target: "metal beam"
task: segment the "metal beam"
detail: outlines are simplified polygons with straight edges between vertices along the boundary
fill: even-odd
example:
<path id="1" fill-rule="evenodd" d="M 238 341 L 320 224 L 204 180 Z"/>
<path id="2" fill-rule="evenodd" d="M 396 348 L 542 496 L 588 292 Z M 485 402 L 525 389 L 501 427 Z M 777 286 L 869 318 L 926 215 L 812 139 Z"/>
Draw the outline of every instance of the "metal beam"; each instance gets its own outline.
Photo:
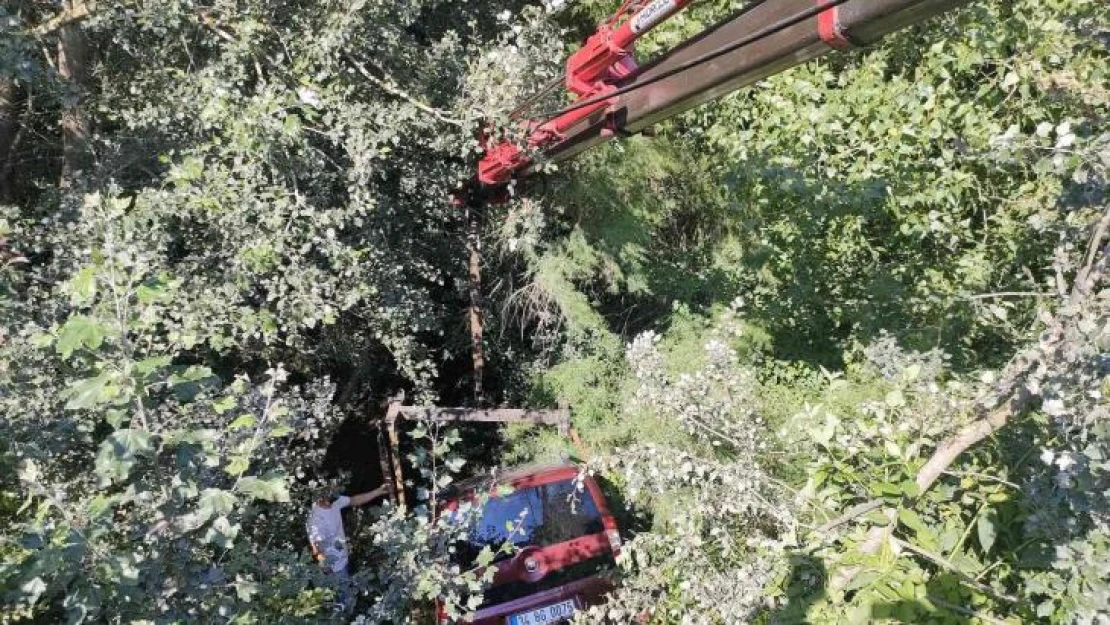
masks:
<path id="1" fill-rule="evenodd" d="M 544 151 L 545 161 L 556 163 L 617 135 L 642 131 L 657 122 L 818 57 L 833 49 L 834 44 L 823 38 L 818 17 L 808 18 L 780 29 L 749 44 L 672 75 L 667 74 L 696 59 L 709 55 L 745 38 L 812 10 L 822 0 L 770 0 L 755 5 L 732 16 L 705 31 L 617 84 L 618 89 L 633 89 L 619 95 L 617 103 L 611 107 L 611 124 L 602 110 L 568 130 L 565 140 Z M 834 9 L 840 31 L 855 45 L 869 45 L 890 33 L 965 4 L 970 0 L 848 0 Z"/>
<path id="2" fill-rule="evenodd" d="M 566 409 L 537 410 L 529 409 L 486 409 L 397 406 L 396 410 L 391 409 L 386 418 L 390 423 L 398 417 L 435 422 L 484 422 L 488 423 L 507 422 L 527 422 L 536 424 L 557 426 L 565 435 L 570 419 L 570 411 Z"/>

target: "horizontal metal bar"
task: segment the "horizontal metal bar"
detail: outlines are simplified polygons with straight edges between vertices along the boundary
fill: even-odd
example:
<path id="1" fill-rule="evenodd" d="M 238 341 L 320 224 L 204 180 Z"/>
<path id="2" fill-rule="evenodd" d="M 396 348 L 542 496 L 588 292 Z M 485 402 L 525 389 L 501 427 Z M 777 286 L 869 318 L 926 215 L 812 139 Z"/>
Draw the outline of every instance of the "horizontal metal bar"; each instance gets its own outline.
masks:
<path id="1" fill-rule="evenodd" d="M 570 411 L 566 409 L 537 410 L 529 409 L 483 409 L 400 406 L 396 412 L 386 417 L 391 420 L 399 416 L 411 419 L 417 419 L 438 422 L 529 422 L 544 425 L 562 426 L 568 424 L 570 419 Z"/>

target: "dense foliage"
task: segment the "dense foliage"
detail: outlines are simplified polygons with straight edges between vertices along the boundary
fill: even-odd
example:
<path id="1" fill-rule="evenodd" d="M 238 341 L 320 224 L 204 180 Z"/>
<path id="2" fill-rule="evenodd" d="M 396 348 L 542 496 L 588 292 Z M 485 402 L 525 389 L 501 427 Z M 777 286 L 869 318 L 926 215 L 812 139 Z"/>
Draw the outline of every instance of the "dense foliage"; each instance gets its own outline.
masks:
<path id="1" fill-rule="evenodd" d="M 618 592 L 579 619 L 594 622 L 1104 622 L 1110 609 L 1108 312 L 1104 275 L 1108 231 L 1110 9 L 1100 0 L 980 2 L 859 51 L 810 63 L 668 122 L 654 139 L 639 137 L 593 150 L 486 217 L 484 233 L 490 397 L 508 404 L 571 405 L 580 446 L 523 426 L 506 432 L 503 464 L 573 453 L 609 483 L 626 533 Z M 480 120 L 497 120 L 535 85 L 557 74 L 566 48 L 609 10 L 609 3 L 437 2 L 44 2 L 17 0 L 0 7 L 0 555 L 4 620 L 301 622 L 332 619 L 333 586 L 309 559 L 302 522 L 310 500 L 325 490 L 377 485 L 369 427 L 386 396 L 404 389 L 411 404 L 469 401 L 464 219 L 445 199 L 471 169 Z M 436 596 L 453 615 L 477 606 L 483 579 L 450 563 L 451 527 L 429 516 L 427 502 L 461 470 L 480 470 L 457 431 L 417 427 L 422 502 L 412 511 L 377 505 L 349 518 L 364 623 L 419 619 Z M 639 53 L 648 57 L 718 19 L 729 6 L 700 3 L 653 35 Z"/>

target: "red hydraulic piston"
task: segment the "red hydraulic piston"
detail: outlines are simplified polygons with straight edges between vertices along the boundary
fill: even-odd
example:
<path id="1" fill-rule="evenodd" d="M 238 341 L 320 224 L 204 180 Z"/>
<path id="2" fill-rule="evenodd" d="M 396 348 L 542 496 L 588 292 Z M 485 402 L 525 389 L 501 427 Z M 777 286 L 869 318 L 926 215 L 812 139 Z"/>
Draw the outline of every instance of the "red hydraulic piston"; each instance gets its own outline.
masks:
<path id="1" fill-rule="evenodd" d="M 611 83 L 627 76 L 636 69 L 632 54 L 632 46 L 639 37 L 692 2 L 692 0 L 653 0 L 614 29 L 609 23 L 601 25 L 586 41 L 581 48 L 568 58 L 566 65 L 566 85 L 569 91 L 579 96 L 576 101 L 603 96 L 606 92 L 615 90 Z M 532 160 L 525 150 L 511 142 L 504 140 L 498 143 L 485 145 L 485 154 L 478 162 L 478 180 L 486 186 L 507 183 L 514 173 L 530 165 Z M 529 148 L 538 149 L 562 139 L 566 130 L 613 104 L 611 98 L 598 101 L 555 117 L 541 124 L 529 121 L 530 130 L 527 142 Z"/>
<path id="2" fill-rule="evenodd" d="M 570 91 L 582 97 L 598 95 L 597 81 L 612 81 L 626 76 L 636 65 L 621 62 L 631 60 L 632 44 L 642 35 L 689 4 L 693 0 L 654 0 L 615 29 L 608 24 L 601 25 L 595 33 L 588 38 L 581 48 L 568 58 L 566 69 L 566 85 Z"/>

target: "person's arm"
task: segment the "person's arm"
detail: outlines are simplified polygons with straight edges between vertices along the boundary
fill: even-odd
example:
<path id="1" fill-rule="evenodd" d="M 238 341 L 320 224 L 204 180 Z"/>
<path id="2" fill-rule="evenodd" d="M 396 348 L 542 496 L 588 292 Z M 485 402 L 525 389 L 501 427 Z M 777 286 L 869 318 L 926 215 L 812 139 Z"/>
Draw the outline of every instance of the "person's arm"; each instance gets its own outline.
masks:
<path id="1" fill-rule="evenodd" d="M 326 557 L 318 545 L 317 537 L 313 527 L 311 517 L 309 521 L 306 525 L 309 540 L 310 548 L 314 561 L 323 562 Z"/>
<path id="2" fill-rule="evenodd" d="M 365 493 L 354 495 L 350 497 L 350 505 L 357 506 L 363 505 L 388 494 L 389 488 L 387 484 L 384 484 L 379 487 L 371 491 Z"/>

